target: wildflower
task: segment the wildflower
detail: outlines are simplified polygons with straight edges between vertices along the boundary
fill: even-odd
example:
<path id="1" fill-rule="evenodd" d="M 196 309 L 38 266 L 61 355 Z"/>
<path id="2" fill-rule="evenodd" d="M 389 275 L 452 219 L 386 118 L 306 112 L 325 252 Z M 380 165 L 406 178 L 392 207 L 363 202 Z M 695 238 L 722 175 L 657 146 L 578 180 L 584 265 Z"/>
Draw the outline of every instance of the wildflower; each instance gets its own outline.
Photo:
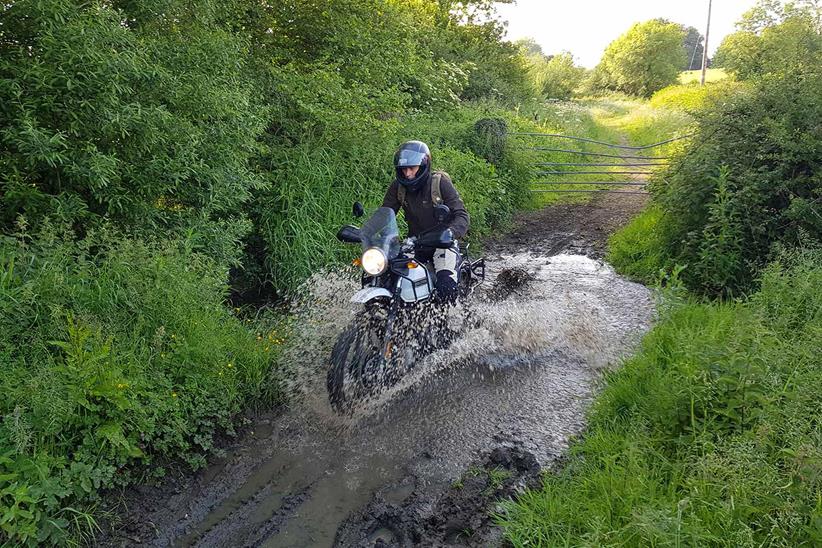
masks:
<path id="1" fill-rule="evenodd" d="M 233 366 L 233 364 L 232 363 L 228 363 L 227 366 L 228 368 L 232 368 Z"/>
<path id="2" fill-rule="evenodd" d="M 267 345 L 264 349 L 267 353 L 270 349 Z"/>
<path id="3" fill-rule="evenodd" d="M 222 371 L 218 371 L 218 376 L 222 376 L 223 374 L 223 372 Z"/>
<path id="4" fill-rule="evenodd" d="M 175 398 L 177 397 L 177 393 L 176 392 L 172 392 L 171 395 L 174 399 Z"/>
<path id="5" fill-rule="evenodd" d="M 115 386 L 119 389 L 123 389 L 127 387 L 127 385 L 123 383 L 119 383 Z"/>

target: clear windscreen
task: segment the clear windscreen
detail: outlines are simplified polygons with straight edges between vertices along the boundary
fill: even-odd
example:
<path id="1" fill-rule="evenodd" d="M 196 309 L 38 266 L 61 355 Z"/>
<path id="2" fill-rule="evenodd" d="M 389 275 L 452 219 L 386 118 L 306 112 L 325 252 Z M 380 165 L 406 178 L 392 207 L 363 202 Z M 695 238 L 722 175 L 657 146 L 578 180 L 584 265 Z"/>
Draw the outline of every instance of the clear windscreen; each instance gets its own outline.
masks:
<path id="1" fill-rule="evenodd" d="M 384 251 L 387 257 L 391 259 L 398 255 L 400 247 L 399 230 L 395 213 L 392 208 L 380 207 L 362 227 L 360 231 L 362 239 L 362 246 L 364 251 L 370 248 L 376 247 Z"/>

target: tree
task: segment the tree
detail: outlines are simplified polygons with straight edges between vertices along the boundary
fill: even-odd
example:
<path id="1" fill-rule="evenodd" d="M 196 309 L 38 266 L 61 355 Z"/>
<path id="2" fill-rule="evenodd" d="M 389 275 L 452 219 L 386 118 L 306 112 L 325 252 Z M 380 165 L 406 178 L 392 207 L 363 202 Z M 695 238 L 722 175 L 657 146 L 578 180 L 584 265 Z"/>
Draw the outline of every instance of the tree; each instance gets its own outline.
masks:
<path id="1" fill-rule="evenodd" d="M 733 74 L 740 79 L 747 79 L 761 72 L 762 62 L 762 46 L 760 37 L 749 31 L 739 31 L 725 37 L 713 58 L 713 66 L 720 67 Z"/>
<path id="2" fill-rule="evenodd" d="M 519 48 L 512 43 L 503 41 L 505 29 L 499 22 L 493 20 L 480 24 L 458 24 L 450 26 L 446 32 L 441 32 L 442 38 L 436 41 L 441 49 L 434 51 L 435 55 L 440 55 L 447 61 L 467 68 L 468 76 L 468 84 L 461 94 L 462 99 L 473 100 L 484 98 L 492 98 L 513 103 L 527 99 L 531 92 L 528 79 L 526 60 Z"/>
<path id="3" fill-rule="evenodd" d="M 683 46 L 685 32 L 680 25 L 657 20 L 653 20 L 642 23 L 637 23 L 608 46 L 595 72 L 602 85 L 606 88 L 634 95 L 649 96 L 660 89 L 676 82 L 681 68 L 686 62 Z"/>
<path id="4" fill-rule="evenodd" d="M 681 25 L 682 30 L 685 34 L 683 42 L 683 46 L 686 56 L 686 63 L 682 66 L 681 70 L 696 70 L 701 68 L 702 59 L 704 48 L 704 38 L 701 34 L 698 29 L 692 26 L 688 27 Z M 657 18 L 653 20 L 665 24 L 672 24 L 670 20 L 663 18 Z"/>
<path id="5" fill-rule="evenodd" d="M 766 28 L 774 26 L 782 21 L 782 14 L 783 8 L 781 0 L 759 0 L 755 6 L 744 13 L 736 26 L 739 31 L 755 34 L 759 34 Z"/>
<path id="6" fill-rule="evenodd" d="M 535 55 L 544 56 L 543 48 L 532 38 L 523 38 L 518 40 L 514 44 L 522 51 L 524 55 L 529 56 Z"/>
<path id="7" fill-rule="evenodd" d="M 573 55 L 569 52 L 564 52 L 548 57 L 541 55 L 533 55 L 529 57 L 529 73 L 536 93 L 543 97 L 551 99 L 569 99 L 580 85 L 585 73 L 585 69 L 575 65 Z"/>
<path id="8" fill-rule="evenodd" d="M 740 79 L 748 79 L 771 73 L 813 71 L 822 63 L 822 27 L 818 2 L 811 1 L 783 4 L 773 0 L 761 0 L 756 6 L 744 14 L 737 26 L 739 30 L 725 38 L 718 49 L 714 59 L 714 65 L 724 68 Z"/>
<path id="9" fill-rule="evenodd" d="M 683 44 L 686 55 L 686 63 L 683 67 L 683 70 L 696 70 L 701 68 L 704 46 L 704 38 L 698 30 L 694 27 L 688 27 L 683 29 L 685 30 L 685 36 Z"/>

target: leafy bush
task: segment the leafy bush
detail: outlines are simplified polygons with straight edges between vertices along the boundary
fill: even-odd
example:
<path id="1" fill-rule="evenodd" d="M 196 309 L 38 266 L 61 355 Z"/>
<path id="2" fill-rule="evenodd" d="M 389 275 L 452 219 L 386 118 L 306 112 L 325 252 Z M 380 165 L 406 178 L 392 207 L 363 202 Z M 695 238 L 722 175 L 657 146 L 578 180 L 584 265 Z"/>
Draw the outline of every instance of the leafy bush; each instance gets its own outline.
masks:
<path id="1" fill-rule="evenodd" d="M 776 244 L 789 246 L 810 245 L 822 239 L 822 223 L 817 204 L 822 193 L 822 137 L 817 120 L 822 119 L 822 77 L 817 73 L 804 75 L 795 74 L 769 77 L 750 89 L 743 89 L 728 100 L 700 113 L 696 133 L 689 148 L 672 161 L 670 170 L 656 188 L 664 214 L 661 222 L 666 253 L 674 263 L 687 265 L 682 277 L 690 287 L 712 294 L 736 294 L 751 288 L 759 270 L 769 259 Z"/>
<path id="2" fill-rule="evenodd" d="M 690 26 L 687 27 L 683 26 L 685 33 L 683 44 L 686 62 L 681 68 L 684 71 L 689 71 L 701 69 L 702 65 L 702 59 L 704 51 L 704 38 L 696 27 Z"/>
<path id="3" fill-rule="evenodd" d="M 348 169 L 364 149 L 377 150 L 362 140 L 384 143 L 383 152 L 396 146 L 402 123 L 410 114 L 457 110 L 463 99 L 495 98 L 514 103 L 529 96 L 524 60 L 515 47 L 502 41 L 503 26 L 483 16 L 491 7 L 450 2 L 401 3 L 385 0 L 330 0 L 265 4 L 243 0 L 231 5 L 169 1 L 158 5 L 129 2 L 81 4 L 60 0 L 40 2 L 15 2 L 0 11 L 0 121 L 0 168 L 6 175 L 1 191 L 0 228 L 9 232 L 21 213 L 33 227 L 48 219 L 71 223 L 82 232 L 105 219 L 131 235 L 182 237 L 223 264 L 239 265 L 245 236 L 252 256 L 266 253 L 260 235 L 269 231 L 270 218 L 250 201 L 252 195 L 279 196 L 292 203 L 306 199 L 306 184 L 292 184 L 283 164 L 293 165 L 295 158 L 316 147 Z M 368 175 L 383 174 L 384 155 L 377 166 L 365 169 Z M 288 253 L 264 259 L 269 263 L 293 257 Z M 271 187 L 282 182 L 297 195 Z M 309 174 L 304 179 L 326 184 Z M 300 263 L 301 251 L 292 256 Z"/>
<path id="4" fill-rule="evenodd" d="M 247 162 L 257 150 L 255 140 L 265 122 L 261 108 L 255 105 L 253 87 L 243 71 L 243 43 L 221 29 L 206 26 L 197 19 L 138 32 L 123 24 L 124 14 L 107 3 L 81 4 L 60 0 L 14 3 L 0 11 L 0 168 L 5 177 L 0 190 L 0 228 L 8 232 L 21 213 L 34 225 L 49 217 L 87 228 L 103 217 L 137 233 L 175 233 L 188 236 L 196 246 L 222 261 L 238 260 L 238 243 L 250 227 L 240 207 L 260 181 Z"/>
<path id="5" fill-rule="evenodd" d="M 278 394 L 269 384 L 269 371 L 275 346 L 271 341 L 259 339 L 224 307 L 226 271 L 208 258 L 176 243 L 152 245 L 95 230 L 75 243 L 73 235 L 46 228 L 34 238 L 24 233 L 0 240 L 0 391 L 4 396 L 0 405 L 0 504 L 4 509 L 0 536 L 15 544 L 65 541 L 67 532 L 78 533 L 81 505 L 96 498 L 98 489 L 124 485 L 142 477 L 134 468 L 180 458 L 196 468 L 203 465 L 216 433 L 231 430 L 233 416 L 251 402 L 271 402 Z"/>
<path id="6" fill-rule="evenodd" d="M 528 78 L 526 61 L 518 47 L 504 40 L 505 28 L 488 13 L 482 22 L 469 13 L 480 9 L 493 10 L 492 4 L 483 2 L 446 1 L 439 4 L 449 10 L 452 15 L 463 16 L 463 21 L 469 21 L 469 25 L 449 25 L 445 28 L 435 29 L 437 33 L 442 35 L 442 39 L 435 41 L 434 49 L 445 59 L 464 67 L 468 75 L 468 82 L 461 94 L 462 99 L 472 101 L 489 99 L 512 105 L 528 100 L 533 96 Z"/>
<path id="7" fill-rule="evenodd" d="M 570 99 L 581 84 L 585 75 L 585 69 L 575 65 L 572 54 L 568 51 L 548 57 L 540 53 L 528 55 L 529 73 L 535 93 L 539 96 L 551 99 Z"/>
<path id="8" fill-rule="evenodd" d="M 822 351 L 822 254 L 815 251 L 793 256 L 766 269 L 759 292 L 746 304 L 701 304 L 685 302 L 674 307 L 644 340 L 640 353 L 608 377 L 608 385 L 593 407 L 585 437 L 574 444 L 568 463 L 559 473 L 546 475 L 543 489 L 525 493 L 517 502 L 508 504 L 500 520 L 514 546 L 601 545 L 813 546 L 822 542 L 819 495 L 822 485 L 822 450 L 819 443 L 819 411 L 822 401 L 818 387 L 822 380 L 817 358 Z"/>

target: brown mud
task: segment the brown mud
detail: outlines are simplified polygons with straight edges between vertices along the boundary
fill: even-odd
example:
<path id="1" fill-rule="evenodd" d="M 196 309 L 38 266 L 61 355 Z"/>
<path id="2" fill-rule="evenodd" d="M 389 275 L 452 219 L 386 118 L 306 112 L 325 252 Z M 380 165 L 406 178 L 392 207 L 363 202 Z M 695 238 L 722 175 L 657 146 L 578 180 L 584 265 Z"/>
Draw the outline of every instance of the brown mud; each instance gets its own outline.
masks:
<path id="1" fill-rule="evenodd" d="M 253 418 L 241 435 L 225 444 L 224 455 L 195 475 L 176 473 L 154 486 L 140 486 L 110 499 L 111 511 L 118 516 L 107 525 L 101 546 L 484 546 L 505 545 L 491 517 L 499 502 L 515 496 L 522 488 L 539 485 L 540 471 L 557 464 L 572 437 L 580 432 L 601 371 L 628 353 L 651 323 L 653 307 L 648 289 L 620 278 L 602 260 L 608 236 L 643 208 L 645 195 L 600 194 L 587 204 L 559 205 L 519 215 L 511 232 L 486 244 L 490 283 L 475 296 L 478 322 L 448 349 L 425 359 L 416 375 L 375 405 L 354 417 L 338 417 L 328 408 L 323 381 L 329 347 L 348 320 L 346 300 L 356 286 L 350 279 L 318 282 L 316 308 L 305 320 L 307 346 L 294 350 L 294 390 L 301 395 L 291 407 Z"/>

